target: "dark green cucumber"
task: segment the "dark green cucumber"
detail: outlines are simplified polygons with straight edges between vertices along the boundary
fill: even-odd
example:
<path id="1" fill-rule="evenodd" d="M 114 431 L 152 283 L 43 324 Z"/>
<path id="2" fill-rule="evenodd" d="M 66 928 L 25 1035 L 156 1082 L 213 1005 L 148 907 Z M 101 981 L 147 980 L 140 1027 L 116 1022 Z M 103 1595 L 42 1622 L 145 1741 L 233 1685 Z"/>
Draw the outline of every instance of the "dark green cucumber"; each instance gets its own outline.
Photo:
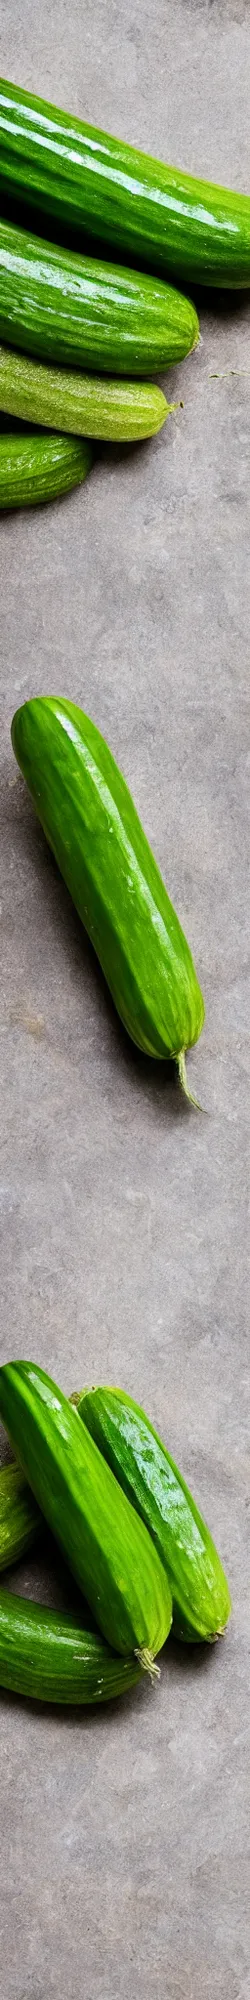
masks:
<path id="1" fill-rule="evenodd" d="M 120 1017 L 133 1041 L 147 1054 L 156 1058 L 176 1058 L 184 1089 L 186 1084 L 184 1051 L 198 1039 L 204 1021 L 204 1005 L 189 948 L 142 828 L 126 784 L 106 743 L 93 723 L 71 703 L 59 698 L 39 697 L 24 704 L 12 718 L 12 742 L 17 760 L 30 788 L 35 807 L 71 895 L 97 953 Z"/>
<path id="2" fill-rule="evenodd" d="M 36 1541 L 41 1530 L 41 1518 L 38 1507 L 22 1473 L 16 1465 L 7 1465 L 0 1470 L 0 1571 L 19 1559 Z"/>
<path id="3" fill-rule="evenodd" d="M 16 349 L 21 348 L 46 360 L 122 375 L 146 376 L 182 359 L 197 343 L 199 328 L 195 308 L 189 301 L 158 278 L 146 276 L 59 248 L 2 221 L 0 225 L 0 338 Z"/>
<path id="4" fill-rule="evenodd" d="M 53 217 L 116 247 L 119 255 L 125 252 L 184 281 L 230 287 L 247 286 L 250 282 L 250 195 L 234 193 L 159 162 L 117 139 L 83 122 L 4 79 L 0 86 L 0 185 L 5 194 L 30 204 Z"/>
<path id="5" fill-rule="evenodd" d="M 119 1654 L 137 1653 L 143 1665 L 151 1671 L 153 1655 L 161 1649 L 171 1626 L 172 1606 L 168 1581 L 151 1540 L 80 1420 L 77 1412 L 54 1382 L 33 1363 L 20 1361 L 0 1368 L 0 1413 L 36 1499 L 66 1558 L 106 1640 Z"/>
<path id="6" fill-rule="evenodd" d="M 72 437 L 60 436 L 55 433 L 29 432 L 23 434 L 4 431 L 0 438 L 0 509 L 4 511 L 48 502 L 66 493 L 85 480 L 93 461 L 90 445 Z"/>
<path id="7" fill-rule="evenodd" d="M 143 1410 L 121 1390 L 100 1387 L 84 1393 L 78 1404 L 78 1411 L 96 1444 L 148 1529 L 168 1574 L 173 1601 L 173 1630 L 179 1638 L 191 1641 L 215 1639 L 224 1629 L 230 1616 L 231 1604 L 227 1581 L 214 1543 L 183 1478 Z"/>
<path id="8" fill-rule="evenodd" d="M 171 408 L 160 389 L 153 383 L 120 381 L 92 375 L 84 375 L 72 369 L 55 368 L 8 348 L 0 346 L 0 409 L 23 420 L 96 439 L 128 442 L 150 437 L 160 430 Z"/>
<path id="9" fill-rule="evenodd" d="M 83 1629 L 70 1614 L 53 1611 L 39 1604 L 0 1590 L 0 1686 L 20 1695 L 47 1702 L 85 1705 L 98 1704 L 127 1693 L 141 1678 L 140 1664 L 133 1657 L 120 1659 L 105 1643 L 97 1632 Z"/>

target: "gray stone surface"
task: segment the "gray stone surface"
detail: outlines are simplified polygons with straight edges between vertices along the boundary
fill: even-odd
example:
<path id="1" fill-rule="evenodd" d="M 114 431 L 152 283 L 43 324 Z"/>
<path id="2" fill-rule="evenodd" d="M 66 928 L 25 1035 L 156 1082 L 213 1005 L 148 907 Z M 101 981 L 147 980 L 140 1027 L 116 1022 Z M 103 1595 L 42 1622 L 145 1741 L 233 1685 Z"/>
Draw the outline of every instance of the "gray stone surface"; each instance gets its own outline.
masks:
<path id="1" fill-rule="evenodd" d="M 246 300 L 202 303 L 200 349 L 166 385 L 184 404 L 155 443 L 130 452 L 104 453 L 85 489 L 50 510 L 8 518 L 1 526 L 1 630 L 2 702 L 1 758 L 3 993 L 1 1016 L 2 1108 L 2 1356 L 33 1355 L 69 1389 L 91 1378 L 120 1381 L 146 1405 L 191 1483 L 218 1542 L 230 1578 L 234 1611 L 228 1637 L 206 1656 L 166 1649 L 159 1690 L 145 1689 L 98 1717 L 41 1711 L 4 1696 L 1 1703 L 1 1957 L 5 2000 L 133 2000 L 248 2000 L 249 1938 L 247 1923 L 247 1312 L 246 1258 L 248 1160 L 247 1089 L 247 800 L 246 759 L 249 610 L 249 311 Z M 206 1032 L 189 1062 L 189 1076 L 209 1114 L 200 1118 L 182 1105 L 172 1074 L 145 1063 L 132 1051 L 119 1027 L 97 968 L 38 828 L 10 750 L 12 710 L 31 693 L 42 690 L 68 693 L 89 710 L 106 735 L 126 775 L 195 954 L 207 1005 Z M 248 187 L 250 30 L 248 0 L 155 0 L 155 5 L 81 0 L 18 4 L 2 5 L 1 66 L 4 74 L 157 152 L 233 185 Z M 31 1565 L 15 1573 L 15 1587 L 61 1602 L 64 1577 Z"/>

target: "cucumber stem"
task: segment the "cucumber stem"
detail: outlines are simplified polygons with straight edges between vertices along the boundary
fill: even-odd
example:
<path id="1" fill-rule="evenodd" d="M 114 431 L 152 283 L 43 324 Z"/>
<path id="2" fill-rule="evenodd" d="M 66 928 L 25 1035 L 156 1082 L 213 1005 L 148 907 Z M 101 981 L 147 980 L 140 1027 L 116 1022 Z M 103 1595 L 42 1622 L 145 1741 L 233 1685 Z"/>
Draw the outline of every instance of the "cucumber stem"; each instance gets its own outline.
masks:
<path id="1" fill-rule="evenodd" d="M 183 401 L 178 400 L 169 404 L 167 402 L 167 415 L 168 415 L 184 407 Z"/>
<path id="2" fill-rule="evenodd" d="M 146 1648 L 135 1648 L 135 1657 L 138 1659 L 141 1666 L 144 1671 L 149 1674 L 152 1684 L 155 1679 L 160 1679 L 160 1669 L 156 1664 L 150 1651 Z"/>
<path id="3" fill-rule="evenodd" d="M 185 1052 L 183 1048 L 179 1053 L 176 1059 L 181 1087 L 184 1094 L 193 1107 L 202 1112 L 203 1108 L 199 1102 L 191 1092 L 189 1088 L 186 1069 Z"/>

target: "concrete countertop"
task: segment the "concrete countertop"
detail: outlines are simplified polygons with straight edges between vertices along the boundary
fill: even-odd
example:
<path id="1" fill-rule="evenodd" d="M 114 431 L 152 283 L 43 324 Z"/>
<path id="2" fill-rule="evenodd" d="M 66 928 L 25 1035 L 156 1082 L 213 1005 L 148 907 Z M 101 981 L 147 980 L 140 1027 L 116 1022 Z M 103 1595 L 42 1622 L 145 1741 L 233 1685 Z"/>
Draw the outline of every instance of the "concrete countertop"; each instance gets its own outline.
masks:
<path id="1" fill-rule="evenodd" d="M 195 1654 L 166 1648 L 159 1689 L 144 1688 L 102 1714 L 57 1713 L 1 1697 L 1 1959 L 5 2000 L 146 2000 L 247 2000 L 249 1964 L 247 1926 L 247 1683 L 246 1529 L 247 1483 L 247 1302 L 246 1261 L 248 1150 L 247 1100 L 246 739 L 249 637 L 249 304 L 245 298 L 211 300 L 201 305 L 201 340 L 197 352 L 162 385 L 184 403 L 156 441 L 135 450 L 103 452 L 86 487 L 49 509 L 7 518 L 1 525 L 1 765 L 3 967 L 2 1050 L 2 1358 L 32 1355 L 67 1388 L 100 1379 L 121 1383 L 145 1405 L 187 1477 L 218 1542 L 231 1585 L 234 1616 L 224 1644 Z M 189 1077 L 209 1115 L 200 1118 L 183 1104 L 172 1074 L 139 1059 L 121 1031 L 98 970 L 35 820 L 11 752 L 10 725 L 13 709 L 32 692 L 67 693 L 93 715 L 122 766 L 192 947 L 207 1003 L 206 1031 L 189 1061 Z M 250 21 L 247 0 L 178 0 L 132 1 L 60 0 L 54 5 L 2 5 L 1 65 L 3 74 L 155 153 L 232 186 L 249 188 Z M 14 1586 L 60 1604 L 68 1585 L 52 1567 L 28 1564 L 15 1574 Z"/>

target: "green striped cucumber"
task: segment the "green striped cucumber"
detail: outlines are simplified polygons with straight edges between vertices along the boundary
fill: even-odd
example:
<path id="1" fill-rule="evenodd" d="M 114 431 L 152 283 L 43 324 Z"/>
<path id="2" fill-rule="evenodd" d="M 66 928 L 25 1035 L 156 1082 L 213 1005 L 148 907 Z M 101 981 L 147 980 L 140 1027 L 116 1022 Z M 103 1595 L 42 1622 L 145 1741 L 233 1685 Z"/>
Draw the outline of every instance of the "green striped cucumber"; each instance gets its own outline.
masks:
<path id="1" fill-rule="evenodd" d="M 54 433 L 22 432 L 4 431 L 0 438 L 0 509 L 4 511 L 48 502 L 66 493 L 85 480 L 93 461 L 91 446 L 83 441 Z"/>
<path id="2" fill-rule="evenodd" d="M 37 1505 L 28 1485 L 24 1480 L 22 1471 L 15 1465 L 8 1465 L 2 1467 L 0 1471 L 0 1571 L 17 1561 L 33 1544 L 37 1539 L 41 1529 L 41 1517 Z"/>
<path id="3" fill-rule="evenodd" d="M 171 408 L 157 384 L 122 380 L 83 374 L 70 368 L 60 369 L 0 345 L 0 409 L 23 420 L 52 428 L 110 442 L 128 442 L 150 437 L 159 431 L 164 423 Z"/>
<path id="4" fill-rule="evenodd" d="M 12 724 L 12 743 L 17 760 L 31 792 L 37 812 L 78 911 L 96 951 L 119 1014 L 132 1040 L 148 1055 L 160 1059 L 173 1057 L 177 1062 L 183 1088 L 188 1092 L 185 1068 L 185 1050 L 198 1040 L 204 1020 L 204 1005 L 189 948 L 140 823 L 131 795 L 108 747 L 93 722 L 83 712 L 64 699 L 39 696 L 24 704 L 15 714 Z"/>
<path id="5" fill-rule="evenodd" d="M 98 1704 L 127 1693 L 141 1678 L 140 1664 L 133 1657 L 120 1659 L 105 1643 L 97 1632 L 80 1627 L 71 1614 L 53 1611 L 39 1604 L 0 1589 L 0 1685 L 13 1692 L 36 1700 L 56 1703 L 85 1705 Z"/>
<path id="6" fill-rule="evenodd" d="M 36 1499 L 66 1558 L 106 1640 L 120 1654 L 136 1653 L 147 1670 L 152 1671 L 153 1656 L 160 1650 L 169 1632 L 172 1616 L 172 1604 L 167 1578 L 148 1534 L 80 1420 L 78 1413 L 51 1379 L 32 1362 L 18 1361 L 0 1368 L 0 1414 Z"/>
<path id="7" fill-rule="evenodd" d="M 15 349 L 21 348 L 42 359 L 119 375 L 146 376 L 179 361 L 196 345 L 199 329 L 195 308 L 187 299 L 156 277 L 147 276 L 57 247 L 5 222 L 0 222 L 0 338 Z"/>
<path id="8" fill-rule="evenodd" d="M 78 1410 L 90 1434 L 152 1536 L 155 1546 L 168 1574 L 173 1601 L 173 1630 L 179 1638 L 191 1641 L 215 1639 L 224 1629 L 230 1616 L 231 1604 L 227 1581 L 214 1543 L 183 1478 L 143 1410 L 122 1390 L 100 1387 L 84 1393 L 78 1404 Z"/>
<path id="9" fill-rule="evenodd" d="M 2 80 L 0 87 L 0 185 L 4 194 L 29 203 L 59 221 L 93 236 L 115 248 L 119 255 L 128 254 L 183 281 L 230 288 L 250 285 L 250 196 L 220 187 L 164 164 L 46 102 L 10 82 Z"/>

